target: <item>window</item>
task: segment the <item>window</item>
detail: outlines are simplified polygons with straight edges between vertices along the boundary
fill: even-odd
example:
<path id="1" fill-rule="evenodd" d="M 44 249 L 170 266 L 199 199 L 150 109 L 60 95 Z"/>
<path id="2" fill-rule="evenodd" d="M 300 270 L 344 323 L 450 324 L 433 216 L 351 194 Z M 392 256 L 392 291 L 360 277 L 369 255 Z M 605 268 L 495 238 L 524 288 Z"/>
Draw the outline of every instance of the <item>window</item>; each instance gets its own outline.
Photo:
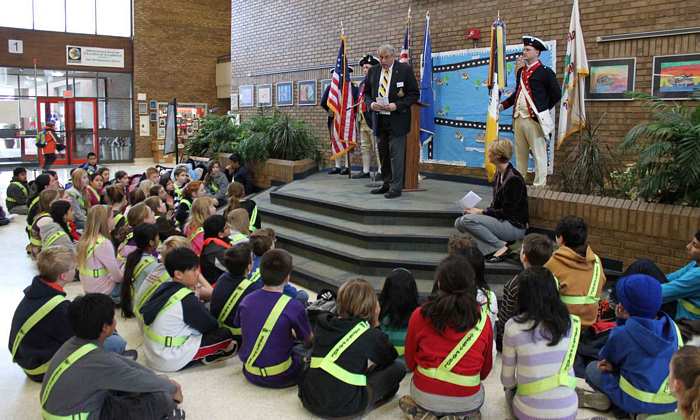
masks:
<path id="1" fill-rule="evenodd" d="M 96 32 L 95 0 L 66 0 L 66 31 L 73 33 L 95 34 Z"/>
<path id="2" fill-rule="evenodd" d="M 65 32 L 65 13 L 64 2 L 53 0 L 34 0 L 34 29 L 40 30 Z"/>
<path id="3" fill-rule="evenodd" d="M 12 4 L 4 5 L 0 14 L 0 26 L 5 27 L 76 33 L 128 37 L 132 37 L 132 0 L 8 0 L 2 2 Z"/>
<path id="4" fill-rule="evenodd" d="M 107 35 L 127 37 L 131 37 L 131 0 L 96 0 L 97 30 L 97 35 Z"/>
<path id="5" fill-rule="evenodd" d="M 121 98 L 131 98 L 131 75 L 123 73 L 99 73 L 97 78 L 102 81 L 98 92 L 100 97 Z"/>
<path id="6" fill-rule="evenodd" d="M 0 13 L 0 26 L 29 29 L 33 29 L 33 19 L 32 0 L 12 0 L 11 8 L 8 3 L 2 7 L 2 13 Z"/>
<path id="7" fill-rule="evenodd" d="M 0 68 L 0 96 L 15 96 L 17 92 L 18 86 L 18 77 L 16 74 L 12 74 L 12 69 Z"/>

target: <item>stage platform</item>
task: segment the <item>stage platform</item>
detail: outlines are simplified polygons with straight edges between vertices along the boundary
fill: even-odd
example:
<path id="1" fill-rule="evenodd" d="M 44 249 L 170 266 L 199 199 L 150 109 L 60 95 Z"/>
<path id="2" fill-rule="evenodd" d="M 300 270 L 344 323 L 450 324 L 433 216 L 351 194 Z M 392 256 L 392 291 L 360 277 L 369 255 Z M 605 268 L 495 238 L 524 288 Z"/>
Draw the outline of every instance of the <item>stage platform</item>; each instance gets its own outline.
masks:
<path id="1" fill-rule="evenodd" d="M 448 236 L 455 232 L 453 221 L 463 213 L 457 202 L 470 189 L 483 198 L 478 207 L 486 207 L 491 203 L 492 191 L 490 186 L 431 179 L 422 180 L 420 187 L 425 191 L 405 192 L 401 197 L 389 200 L 380 195 L 371 195 L 368 179 L 351 180 L 342 176 L 319 173 L 283 186 L 269 189 L 255 197 L 264 227 L 272 227 L 277 232 L 277 246 L 289 251 L 294 257 L 293 280 L 313 290 L 329 287 L 336 288 L 349 278 L 360 277 L 369 280 L 378 291 L 381 287 L 385 278 L 393 268 L 404 267 L 415 273 L 420 293 L 429 293 L 432 287 L 435 268 L 446 255 Z M 503 284 L 521 270 L 519 263 L 515 261 L 487 265 L 487 281 L 500 293 Z"/>

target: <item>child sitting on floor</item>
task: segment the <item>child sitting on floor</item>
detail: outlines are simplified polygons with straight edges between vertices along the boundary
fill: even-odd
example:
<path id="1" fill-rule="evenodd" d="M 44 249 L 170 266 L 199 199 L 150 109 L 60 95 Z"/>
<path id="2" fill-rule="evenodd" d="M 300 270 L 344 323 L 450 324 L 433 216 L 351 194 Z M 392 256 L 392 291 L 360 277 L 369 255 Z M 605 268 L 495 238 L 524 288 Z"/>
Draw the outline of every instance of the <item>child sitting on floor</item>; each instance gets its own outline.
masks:
<path id="1" fill-rule="evenodd" d="M 195 199 L 206 195 L 205 189 L 203 183 L 200 181 L 191 181 L 183 188 L 181 197 L 176 207 L 175 218 L 183 232 L 186 224 L 190 216 Z"/>
<path id="2" fill-rule="evenodd" d="M 410 395 L 402 397 L 399 404 L 402 411 L 417 418 L 428 415 L 442 416 L 457 416 L 468 419 L 479 419 L 479 410 L 485 401 L 485 390 L 481 383 L 488 375 L 492 368 L 493 331 L 488 316 L 488 308 L 479 304 L 476 299 L 475 274 L 468 260 L 461 256 L 454 255 L 446 257 L 439 265 L 434 276 L 438 289 L 425 304 L 415 310 L 410 318 L 405 347 L 406 366 L 413 371 Z"/>
<path id="3" fill-rule="evenodd" d="M 69 226 L 73 219 L 72 214 L 72 207 L 70 203 L 64 200 L 56 200 L 51 204 L 49 212 L 52 221 L 47 223 L 41 223 L 39 227 L 40 232 L 40 236 L 42 240 L 42 250 L 53 246 L 61 246 L 75 252 L 75 244 L 74 233 Z"/>
<path id="4" fill-rule="evenodd" d="M 138 203 L 129 209 L 126 217 L 128 228 L 124 237 L 124 239 L 117 248 L 117 258 L 122 266 L 126 261 L 129 254 L 136 248 L 136 244 L 133 238 L 133 232 L 136 227 L 142 224 L 155 224 L 155 215 L 151 209 L 143 203 Z"/>
<path id="5" fill-rule="evenodd" d="M 671 391 L 678 400 L 678 408 L 677 412 L 653 416 L 649 417 L 648 420 L 696 420 L 700 419 L 700 347 L 692 346 L 683 346 L 672 358 L 669 368 L 669 387 Z"/>
<path id="6" fill-rule="evenodd" d="M 199 197 L 194 200 L 192 207 L 192 210 L 187 223 L 183 231 L 183 233 L 190 241 L 192 245 L 192 250 L 199 256 L 202 250 L 204 241 L 204 237 L 203 222 L 209 217 L 216 214 L 215 201 L 213 198 L 207 197 Z"/>
<path id="7" fill-rule="evenodd" d="M 217 214 L 207 217 L 203 225 L 204 231 L 204 243 L 200 259 L 200 269 L 202 274 L 210 284 L 215 284 L 220 276 L 226 271 L 223 262 L 225 251 L 231 247 L 229 237 L 230 231 L 223 216 Z"/>
<path id="8" fill-rule="evenodd" d="M 30 243 L 27 251 L 34 257 L 40 252 L 42 248 L 41 227 L 52 222 L 52 219 L 50 213 L 50 208 L 53 203 L 63 197 L 63 191 L 51 189 L 45 189 L 39 194 L 37 204 L 33 207 L 36 209 L 36 213 L 33 218 L 27 229 Z"/>
<path id="9" fill-rule="evenodd" d="M 40 395 L 43 418 L 86 419 L 90 418 L 111 419 L 135 418 L 148 420 L 165 419 L 184 419 L 184 412 L 176 408 L 178 403 L 182 401 L 182 393 L 179 384 L 126 358 L 105 352 L 104 345 L 106 339 L 111 336 L 116 327 L 114 303 L 106 296 L 99 294 L 88 294 L 77 298 L 67 306 L 68 319 L 75 336 L 64 343 L 51 360 Z"/>
<path id="10" fill-rule="evenodd" d="M 68 321 L 67 310 L 69 302 L 66 298 L 66 293 L 63 287 L 74 279 L 76 265 L 74 252 L 63 247 L 56 246 L 43 249 L 37 257 L 37 266 L 39 273 L 24 291 L 24 297 L 16 309 L 12 321 L 9 339 L 9 348 L 14 362 L 18 364 L 32 381 L 41 382 L 48 367 L 49 361 L 56 351 L 74 334 Z M 105 350 L 119 353 L 123 353 L 127 343 L 118 335 L 110 335 L 104 344 Z M 134 358 L 135 351 L 131 350 L 127 355 Z"/>
<path id="11" fill-rule="evenodd" d="M 233 182 L 228 186 L 227 196 L 228 204 L 224 213 L 228 218 L 228 214 L 235 209 L 240 208 L 245 209 L 248 213 L 250 220 L 249 229 L 251 232 L 261 228 L 261 221 L 258 216 L 257 205 L 252 199 L 244 199 L 245 195 L 252 192 L 247 191 L 242 183 L 237 182 Z"/>
<path id="12" fill-rule="evenodd" d="M 524 269 L 535 267 L 542 267 L 551 257 L 553 250 L 553 246 L 551 240 L 543 234 L 528 234 L 524 238 L 520 254 L 520 260 Z M 518 274 L 505 284 L 503 291 L 503 296 L 496 324 L 496 346 L 499 352 L 502 350 L 503 335 L 507 321 L 518 314 L 519 308 L 518 299 L 520 279 Z"/>
<path id="13" fill-rule="evenodd" d="M 600 361 L 591 362 L 586 368 L 586 382 L 597 391 L 592 393 L 579 388 L 579 406 L 605 411 L 610 407 L 611 403 L 620 410 L 634 414 L 656 414 L 674 411 L 676 407 L 676 400 L 668 390 L 669 363 L 674 352 L 683 344 L 678 328 L 668 314 L 659 311 L 662 303 L 662 295 L 660 283 L 650 275 L 636 274 L 619 279 L 615 287 L 614 300 L 618 302 L 615 312 L 618 320 L 618 326 L 612 330 L 606 343 L 599 355 Z"/>
<path id="14" fill-rule="evenodd" d="M 235 245 L 225 251 L 223 261 L 226 270 L 218 279 L 212 295 L 210 308 L 212 315 L 217 318 L 221 326 L 228 328 L 233 334 L 236 340 L 241 341 L 241 333 L 240 328 L 234 328 L 234 319 L 241 301 L 252 292 L 263 287 L 262 280 L 252 281 L 246 277 L 252 266 L 251 249 L 247 243 Z"/>
<path id="15" fill-rule="evenodd" d="M 161 284 L 146 303 L 140 309 L 145 337 L 144 350 L 148 365 L 160 371 L 178 371 L 194 361 L 204 364 L 233 356 L 237 348 L 236 342 L 232 340 L 232 335 L 228 329 L 219 327 L 217 321 L 195 295 L 192 289 L 196 288 L 199 281 L 199 258 L 191 249 L 180 248 L 170 251 L 165 258 L 165 267 L 173 281 Z"/>
<path id="16" fill-rule="evenodd" d="M 372 286 L 366 280 L 356 279 L 344 283 L 339 289 L 337 299 L 337 315 L 328 313 L 319 316 L 316 324 L 310 369 L 306 371 L 299 386 L 299 395 L 304 407 L 316 415 L 323 417 L 338 417 L 359 416 L 393 397 L 398 391 L 400 382 L 406 374 L 405 365 L 397 359 L 397 353 L 385 334 L 379 328 L 380 306 Z"/>
<path id="17" fill-rule="evenodd" d="M 297 342 L 301 342 L 306 347 L 310 347 L 312 338 L 311 329 L 303 304 L 283 293 L 284 285 L 288 283 L 292 269 L 292 258 L 285 250 L 270 250 L 262 257 L 261 270 L 263 288 L 252 292 L 241 301 L 233 326 L 242 330 L 242 345 L 239 357 L 244 364 L 243 373 L 251 383 L 265 387 L 280 388 L 296 385 L 303 368 L 303 351 Z M 292 350 L 296 345 L 297 351 Z"/>
<path id="18" fill-rule="evenodd" d="M 506 323 L 503 344 L 501 379 L 506 395 L 507 408 L 519 419 L 575 419 L 578 408 L 578 401 L 575 390 L 576 380 L 573 371 L 573 364 L 579 341 L 581 326 L 579 317 L 570 316 L 565 304 L 561 300 L 551 272 L 543 267 L 534 267 L 524 270 L 519 276 L 519 313 Z"/>
<path id="19" fill-rule="evenodd" d="M 77 246 L 77 257 L 79 276 L 85 293 L 101 293 L 111 296 L 115 302 L 119 302 L 121 284 L 123 275 L 112 244 L 109 237 L 113 221 L 109 207 L 105 205 L 98 205 L 90 208 L 84 232 Z"/>
<path id="20" fill-rule="evenodd" d="M 419 299 L 417 287 L 415 279 L 411 271 L 404 268 L 395 268 L 386 278 L 381 292 L 379 296 L 379 302 L 381 310 L 379 318 L 380 326 L 381 330 L 386 334 L 400 357 L 403 357 L 404 353 L 405 340 L 409 319 L 414 310 L 419 306 Z"/>
<path id="21" fill-rule="evenodd" d="M 230 238 L 232 244 L 236 244 L 245 242 L 249 242 L 248 235 L 250 234 L 249 227 L 249 219 L 247 211 L 242 208 L 237 208 L 227 213 L 226 220 L 231 231 Z"/>
<path id="22" fill-rule="evenodd" d="M 12 214 L 27 215 L 28 211 L 30 189 L 27 180 L 27 170 L 23 167 L 18 167 L 13 170 L 13 175 L 10 183 L 7 188 L 6 195 L 6 203 L 8 212 Z"/>
<path id="23" fill-rule="evenodd" d="M 136 226 L 133 233 L 133 237 L 136 247 L 127 257 L 124 267 L 124 274 L 121 291 L 121 305 L 122 313 L 125 318 L 130 318 L 134 316 L 134 296 L 137 290 L 140 290 L 143 283 L 148 276 L 158 266 L 158 255 L 156 250 L 159 243 L 158 230 L 155 224 L 143 224 Z"/>

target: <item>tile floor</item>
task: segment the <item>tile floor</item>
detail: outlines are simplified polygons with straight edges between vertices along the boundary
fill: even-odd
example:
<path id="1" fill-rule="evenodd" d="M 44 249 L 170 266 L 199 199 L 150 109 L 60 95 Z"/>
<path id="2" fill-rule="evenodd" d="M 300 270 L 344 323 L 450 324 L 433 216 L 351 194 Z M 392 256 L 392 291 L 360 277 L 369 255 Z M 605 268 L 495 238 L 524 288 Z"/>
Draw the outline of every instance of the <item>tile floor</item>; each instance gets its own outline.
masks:
<path id="1" fill-rule="evenodd" d="M 199 367 L 170 375 L 182 384 L 185 399 L 182 407 L 186 410 L 188 419 L 202 420 L 233 419 L 308 419 L 313 417 L 302 408 L 294 388 L 283 390 L 271 390 L 259 388 L 247 383 L 241 372 L 242 364 L 237 357 L 211 366 Z M 24 217 L 16 217 L 8 226 L 0 227 L 0 247 L 5 251 L 0 253 L 0 266 L 8 270 L 0 284 L 0 340 L 7 344 L 10 325 L 14 309 L 22 297 L 22 291 L 29 283 L 36 272 L 33 261 L 25 255 Z M 38 395 L 41 386 L 29 381 L 20 369 L 11 362 L 9 351 L 3 350 L 0 362 L 0 419 L 40 419 Z M 484 419 L 502 420 L 506 418 L 502 388 L 499 381 L 500 357 L 495 360 L 494 369 L 485 382 L 487 398 L 481 414 Z M 135 320 L 118 319 L 118 329 L 128 342 L 128 348 L 140 349 L 143 339 L 140 335 Z M 402 418 L 398 405 L 398 397 L 366 416 L 369 419 L 397 419 Z M 12 173 L 5 171 L 0 174 L 0 197 L 4 203 L 4 193 Z M 118 167 L 131 173 L 145 169 L 150 163 L 140 161 L 131 165 Z M 70 298 L 82 293 L 79 283 L 72 283 L 66 288 Z M 408 394 L 410 375 L 402 382 L 399 395 Z M 587 419 L 600 415 L 587 410 L 580 410 L 579 419 Z M 67 170 L 63 169 L 58 172 L 63 183 L 67 177 Z"/>

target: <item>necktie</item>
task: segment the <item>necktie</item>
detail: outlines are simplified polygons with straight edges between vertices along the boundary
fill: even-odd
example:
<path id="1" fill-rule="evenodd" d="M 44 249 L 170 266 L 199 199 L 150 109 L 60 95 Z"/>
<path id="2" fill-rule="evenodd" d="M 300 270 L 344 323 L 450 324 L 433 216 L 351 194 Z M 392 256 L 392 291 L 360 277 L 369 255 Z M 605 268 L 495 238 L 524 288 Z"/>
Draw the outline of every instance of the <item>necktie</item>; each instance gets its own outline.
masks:
<path id="1" fill-rule="evenodd" d="M 388 70 L 384 69 L 382 72 L 382 77 L 379 89 L 379 96 L 386 97 L 388 96 L 389 80 L 389 74 Z"/>

